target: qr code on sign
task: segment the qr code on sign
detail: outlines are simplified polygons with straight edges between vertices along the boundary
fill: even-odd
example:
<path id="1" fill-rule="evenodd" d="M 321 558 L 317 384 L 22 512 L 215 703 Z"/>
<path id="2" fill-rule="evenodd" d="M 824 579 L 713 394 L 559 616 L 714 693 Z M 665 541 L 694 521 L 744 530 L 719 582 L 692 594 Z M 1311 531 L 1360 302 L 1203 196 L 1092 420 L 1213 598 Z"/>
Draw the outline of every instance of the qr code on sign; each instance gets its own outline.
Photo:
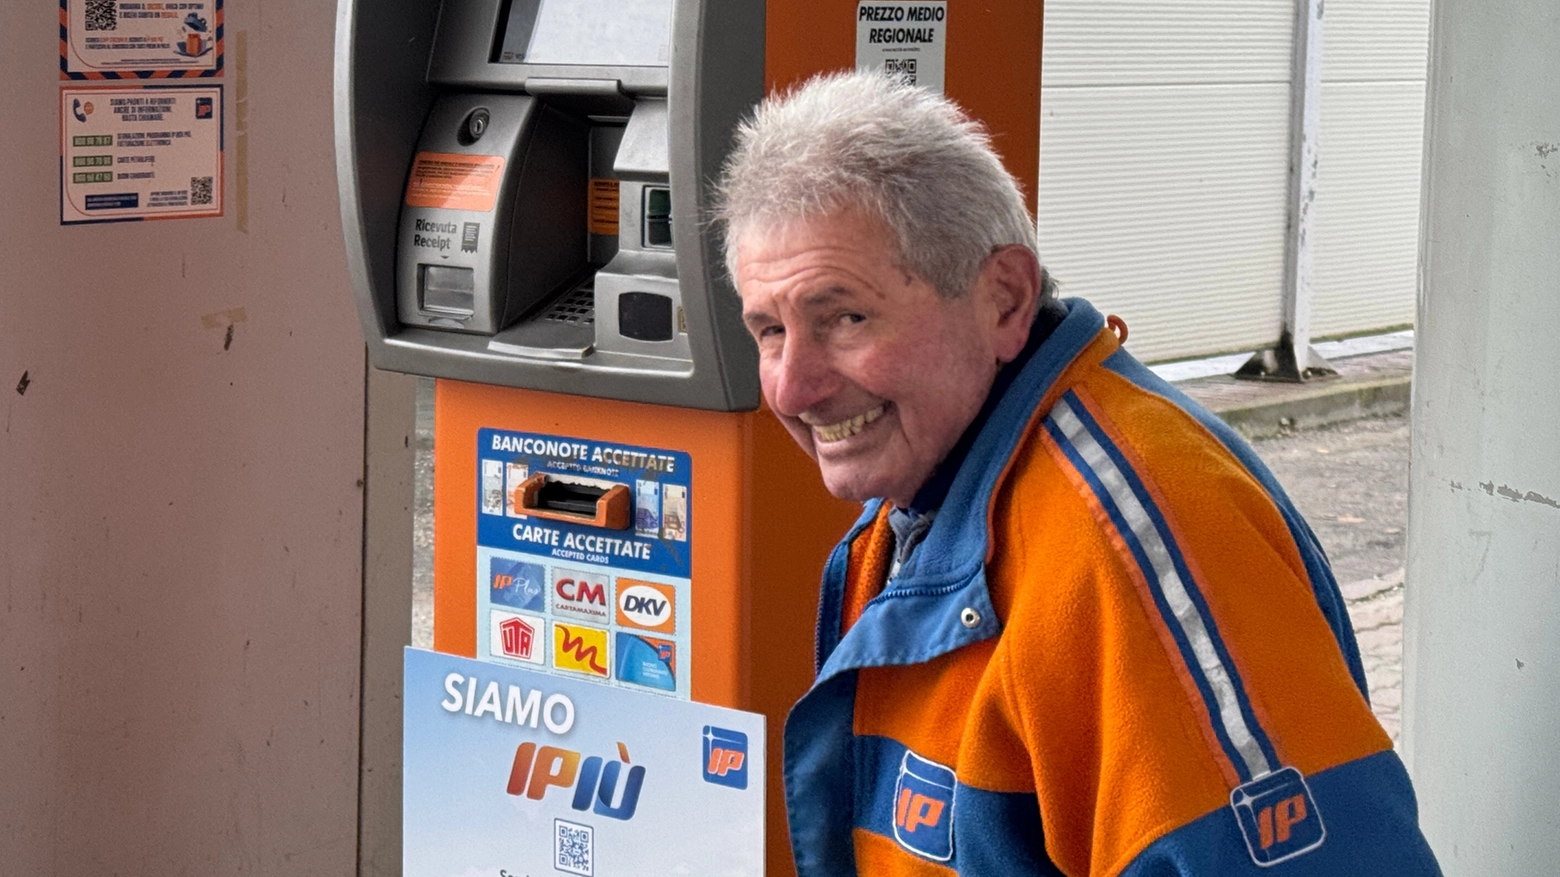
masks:
<path id="1" fill-rule="evenodd" d="M 890 76 L 899 78 L 908 85 L 915 85 L 917 81 L 917 58 L 887 58 L 885 62 L 884 72 Z"/>
<path id="2" fill-rule="evenodd" d="M 591 826 L 576 824 L 555 818 L 555 832 L 554 857 L 555 869 L 584 877 L 593 877 L 593 830 Z"/>
<path id="3" fill-rule="evenodd" d="M 213 203 L 213 176 L 208 176 L 192 178 L 190 182 L 190 204 L 195 205 L 209 205 Z"/>
<path id="4" fill-rule="evenodd" d="M 89 31 L 112 31 L 117 29 L 117 0 L 86 0 L 85 9 L 85 28 Z"/>

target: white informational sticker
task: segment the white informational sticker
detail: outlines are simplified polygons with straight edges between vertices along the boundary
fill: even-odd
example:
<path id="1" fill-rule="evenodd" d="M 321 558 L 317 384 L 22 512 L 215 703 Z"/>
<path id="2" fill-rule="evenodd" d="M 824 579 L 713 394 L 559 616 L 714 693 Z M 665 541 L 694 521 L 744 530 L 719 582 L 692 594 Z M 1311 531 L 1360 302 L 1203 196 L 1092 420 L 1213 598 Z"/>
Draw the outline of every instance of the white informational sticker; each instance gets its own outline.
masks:
<path id="1" fill-rule="evenodd" d="M 879 71 L 940 94 L 945 88 L 947 3 L 943 0 L 936 2 L 873 2 L 862 0 L 858 4 L 857 19 L 856 68 Z"/>
<path id="2" fill-rule="evenodd" d="M 222 94 L 221 86 L 171 86 L 61 88 L 61 224 L 154 218 L 221 216 L 223 179 Z"/>
<path id="3" fill-rule="evenodd" d="M 64 33 L 61 42 L 61 79 L 129 78 L 140 72 L 179 76 L 213 76 L 222 68 L 222 0 L 180 0 L 176 2 L 148 2 L 144 0 L 60 0 Z"/>

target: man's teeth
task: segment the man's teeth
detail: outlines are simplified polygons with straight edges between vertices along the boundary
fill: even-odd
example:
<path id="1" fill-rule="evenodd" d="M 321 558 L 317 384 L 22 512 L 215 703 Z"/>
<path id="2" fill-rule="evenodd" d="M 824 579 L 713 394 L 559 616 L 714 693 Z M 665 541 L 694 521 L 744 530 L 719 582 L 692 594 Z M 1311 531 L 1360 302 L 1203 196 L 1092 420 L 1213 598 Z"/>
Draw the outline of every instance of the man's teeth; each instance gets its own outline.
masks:
<path id="1" fill-rule="evenodd" d="M 849 419 L 833 424 L 812 426 L 813 433 L 820 441 L 827 442 L 839 441 L 859 433 L 864 427 L 879 418 L 885 412 L 885 406 L 879 406 L 873 409 Z"/>

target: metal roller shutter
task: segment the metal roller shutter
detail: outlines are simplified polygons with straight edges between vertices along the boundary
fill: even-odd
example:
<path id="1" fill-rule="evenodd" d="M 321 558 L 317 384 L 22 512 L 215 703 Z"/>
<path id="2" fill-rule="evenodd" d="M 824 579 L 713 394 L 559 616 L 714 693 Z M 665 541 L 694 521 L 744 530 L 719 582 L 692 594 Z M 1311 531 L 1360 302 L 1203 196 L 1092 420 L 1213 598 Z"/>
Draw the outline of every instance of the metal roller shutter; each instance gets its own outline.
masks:
<path id="1" fill-rule="evenodd" d="M 1314 232 L 1312 330 L 1314 336 L 1351 334 L 1412 323 L 1415 307 L 1425 76 L 1428 41 L 1429 0 L 1332 0 L 1327 5 L 1320 147 Z"/>

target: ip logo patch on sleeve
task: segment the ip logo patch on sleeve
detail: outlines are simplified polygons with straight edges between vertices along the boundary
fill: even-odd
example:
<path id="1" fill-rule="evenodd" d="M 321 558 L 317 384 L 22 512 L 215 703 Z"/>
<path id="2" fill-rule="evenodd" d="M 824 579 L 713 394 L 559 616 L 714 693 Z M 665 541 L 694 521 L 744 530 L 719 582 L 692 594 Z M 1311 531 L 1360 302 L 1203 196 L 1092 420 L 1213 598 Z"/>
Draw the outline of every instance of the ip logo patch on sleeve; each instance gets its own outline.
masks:
<path id="1" fill-rule="evenodd" d="M 907 750 L 903 758 L 895 790 L 894 835 L 899 844 L 913 853 L 935 861 L 949 861 L 953 854 L 953 823 L 955 775 L 951 768 L 926 760 Z"/>
<path id="2" fill-rule="evenodd" d="M 1325 828 L 1319 811 L 1302 775 L 1295 768 L 1287 767 L 1234 789 L 1231 802 L 1253 861 L 1263 867 L 1274 865 L 1319 847 L 1325 839 Z"/>

